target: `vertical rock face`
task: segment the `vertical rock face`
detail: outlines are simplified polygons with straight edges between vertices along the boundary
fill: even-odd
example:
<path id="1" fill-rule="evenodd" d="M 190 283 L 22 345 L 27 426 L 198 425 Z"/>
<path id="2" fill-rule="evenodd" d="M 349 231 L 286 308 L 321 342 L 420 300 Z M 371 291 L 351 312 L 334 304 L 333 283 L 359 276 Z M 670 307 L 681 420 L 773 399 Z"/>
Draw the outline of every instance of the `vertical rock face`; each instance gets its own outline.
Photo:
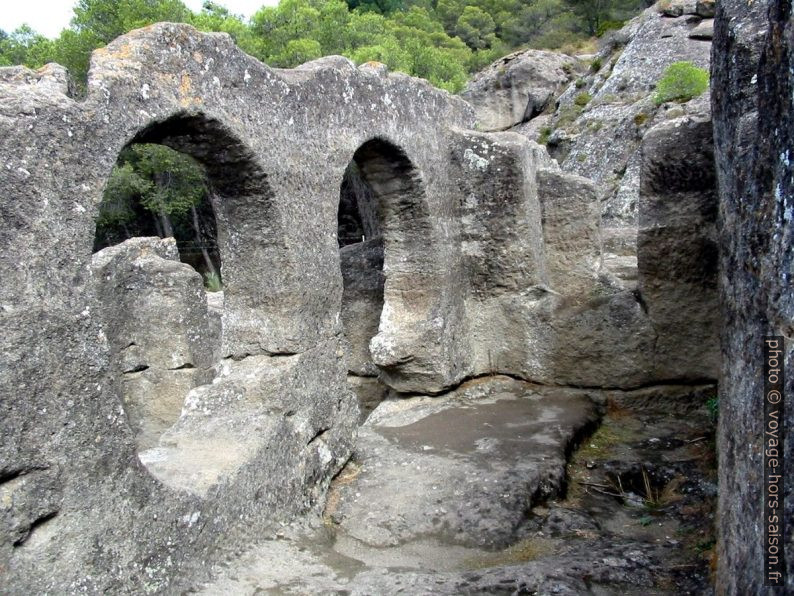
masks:
<path id="1" fill-rule="evenodd" d="M 791 1 L 773 0 L 748 3 L 743 0 L 723 0 L 717 4 L 713 56 L 712 96 L 720 197 L 720 280 L 723 322 L 723 362 L 720 391 L 720 425 L 718 442 L 720 457 L 719 557 L 718 588 L 725 594 L 764 593 L 763 508 L 763 336 L 773 335 L 786 337 L 786 453 L 785 519 L 794 520 L 791 469 L 794 454 L 791 430 L 794 426 L 794 410 L 791 399 L 794 394 L 794 294 L 792 290 L 794 231 L 794 199 L 792 153 L 794 146 L 794 69 L 794 24 Z M 794 544 L 789 526 L 786 560 L 789 593 L 794 590 Z"/>
<path id="2" fill-rule="evenodd" d="M 98 285 L 97 294 L 104 331 L 108 339 L 115 375 L 120 379 L 125 411 L 136 434 L 139 448 L 154 447 L 162 432 L 177 420 L 189 389 L 212 381 L 215 345 L 207 308 L 207 302 L 201 276 L 188 265 L 180 263 L 174 239 L 134 238 L 121 244 L 104 249 L 93 256 L 92 269 Z"/>
<path id="3" fill-rule="evenodd" d="M 587 291 L 592 288 L 601 263 L 600 208 L 594 185 L 591 180 L 552 169 L 539 169 L 538 174 L 538 190 L 542 215 L 542 223 L 546 252 L 549 280 L 553 288 L 560 293 L 574 295 Z"/>
<path id="4" fill-rule="evenodd" d="M 372 361 L 369 350 L 369 342 L 377 333 L 383 305 L 383 289 L 384 285 L 383 264 L 383 238 L 374 239 L 347 245 L 340 250 L 340 259 L 344 286 L 341 315 L 348 347 L 348 371 L 359 376 L 377 377 L 378 370 Z"/>
<path id="5" fill-rule="evenodd" d="M 655 371 L 659 378 L 683 377 L 692 380 L 717 377 L 719 366 L 719 317 L 717 281 L 718 254 L 716 232 L 717 205 L 712 126 L 710 120 L 686 117 L 655 126 L 643 139 L 638 238 L 637 239 L 639 286 L 655 335 L 656 362 Z"/>

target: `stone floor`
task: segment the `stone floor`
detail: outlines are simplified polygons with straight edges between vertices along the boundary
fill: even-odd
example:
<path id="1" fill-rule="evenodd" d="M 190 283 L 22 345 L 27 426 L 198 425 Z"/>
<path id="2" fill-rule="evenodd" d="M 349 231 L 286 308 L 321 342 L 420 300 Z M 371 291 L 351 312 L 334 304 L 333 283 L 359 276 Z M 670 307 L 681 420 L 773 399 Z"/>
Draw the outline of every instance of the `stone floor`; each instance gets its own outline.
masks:
<path id="1" fill-rule="evenodd" d="M 607 392 L 541 387 L 501 376 L 475 380 L 442 397 L 415 397 L 384 401 L 361 427 L 355 456 L 333 483 L 323 515 L 307 523 L 285 527 L 246 552 L 232 555 L 213 570 L 213 581 L 188 591 L 203 594 L 696 594 L 709 593 L 709 555 L 713 545 L 712 514 L 715 495 L 712 422 L 704 404 L 714 388 L 655 388 L 633 393 Z"/>

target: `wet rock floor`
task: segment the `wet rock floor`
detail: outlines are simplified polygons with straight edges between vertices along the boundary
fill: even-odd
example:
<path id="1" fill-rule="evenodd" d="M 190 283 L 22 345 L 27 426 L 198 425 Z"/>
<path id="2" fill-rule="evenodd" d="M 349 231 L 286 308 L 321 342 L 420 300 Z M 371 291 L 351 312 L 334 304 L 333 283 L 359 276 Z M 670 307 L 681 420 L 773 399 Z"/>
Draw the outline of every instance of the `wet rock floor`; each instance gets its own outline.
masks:
<path id="1" fill-rule="evenodd" d="M 213 569 L 213 580 L 189 592 L 207 594 L 700 594 L 710 593 L 710 560 L 714 542 L 713 519 L 716 495 L 716 474 L 713 444 L 714 425 L 706 404 L 715 391 L 713 387 L 663 387 L 627 393 L 543 387 L 499 376 L 475 380 L 444 396 L 387 400 L 374 410 L 360 430 L 355 456 L 333 482 L 322 517 L 285 528 Z"/>

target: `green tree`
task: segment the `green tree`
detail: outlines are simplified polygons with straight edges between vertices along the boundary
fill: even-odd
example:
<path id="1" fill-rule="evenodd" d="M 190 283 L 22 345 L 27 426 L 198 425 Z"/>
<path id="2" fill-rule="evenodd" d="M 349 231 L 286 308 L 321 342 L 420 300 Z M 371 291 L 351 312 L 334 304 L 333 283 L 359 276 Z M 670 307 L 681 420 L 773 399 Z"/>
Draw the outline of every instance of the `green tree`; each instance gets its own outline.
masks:
<path id="1" fill-rule="evenodd" d="M 74 9 L 73 27 L 78 32 L 88 32 L 103 45 L 108 43 L 120 35 L 133 29 L 142 27 L 159 21 L 184 22 L 189 20 L 191 13 L 180 0 L 79 0 Z"/>
<path id="2" fill-rule="evenodd" d="M 591 36 L 596 35 L 603 24 L 609 21 L 623 20 L 645 6 L 644 0 L 566 0 L 574 13 L 580 20 L 587 34 Z"/>
<path id="3" fill-rule="evenodd" d="M 136 235 L 147 234 L 152 227 L 159 237 L 175 237 L 179 243 L 189 241 L 195 246 L 200 247 L 207 272 L 217 275 L 217 270 L 207 248 L 206 225 L 202 225 L 202 219 L 206 220 L 207 216 L 201 213 L 209 210 L 213 221 L 211 227 L 214 231 L 214 218 L 208 205 L 209 192 L 203 168 L 191 157 L 162 145 L 150 144 L 136 144 L 123 150 L 108 179 L 97 219 L 96 248 L 113 244 Z"/>
<path id="4" fill-rule="evenodd" d="M 35 68 L 41 66 L 52 59 L 53 45 L 51 41 L 34 31 L 27 25 L 22 25 L 10 34 L 3 31 L 0 37 L 0 66 L 21 65 L 27 65 Z"/>
<path id="5" fill-rule="evenodd" d="M 404 4 L 403 0 L 347 0 L 347 4 L 350 10 L 354 10 L 357 9 L 363 12 L 373 11 L 384 15 L 388 15 L 398 10 L 404 8 Z"/>
<path id="6" fill-rule="evenodd" d="M 320 43 L 313 39 L 300 38 L 288 41 L 283 51 L 276 60 L 279 64 L 294 66 L 319 58 L 323 55 L 322 49 Z"/>
<path id="7" fill-rule="evenodd" d="M 473 49 L 483 49 L 489 47 L 495 40 L 494 33 L 496 26 L 492 17 L 487 13 L 481 9 L 473 6 L 467 6 L 463 11 L 456 24 L 456 33 L 467 45 Z"/>

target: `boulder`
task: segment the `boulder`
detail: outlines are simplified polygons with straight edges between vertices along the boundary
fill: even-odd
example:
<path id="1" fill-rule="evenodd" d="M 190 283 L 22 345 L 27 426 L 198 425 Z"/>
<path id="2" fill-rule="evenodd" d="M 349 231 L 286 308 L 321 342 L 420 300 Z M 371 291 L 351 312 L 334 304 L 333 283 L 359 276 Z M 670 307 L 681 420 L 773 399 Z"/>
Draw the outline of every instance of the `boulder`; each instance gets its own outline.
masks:
<path id="1" fill-rule="evenodd" d="M 690 32 L 689 36 L 691 39 L 704 40 L 712 40 L 714 33 L 714 24 L 713 19 L 705 19 L 700 23 Z"/>
<path id="2" fill-rule="evenodd" d="M 102 250 L 94 255 L 92 263 L 104 332 L 108 339 L 116 375 L 121 385 L 124 407 L 140 448 L 146 448 L 156 443 L 161 433 L 177 420 L 188 392 L 191 388 L 212 381 L 217 335 L 212 333 L 201 275 L 188 265 L 180 263 L 174 238 L 135 238 Z"/>
<path id="3" fill-rule="evenodd" d="M 525 50 L 508 55 L 498 60 L 479 73 L 468 83 L 461 96 L 474 106 L 480 130 L 489 131 L 504 130 L 533 118 L 543 112 L 560 89 L 570 81 L 578 63 L 576 59 L 558 53 L 535 50 Z"/>
<path id="4" fill-rule="evenodd" d="M 716 13 L 716 0 L 698 0 L 696 6 L 696 14 L 701 17 L 705 19 L 710 19 L 714 17 Z"/>
<path id="5" fill-rule="evenodd" d="M 664 16 L 676 18 L 685 15 L 692 15 L 697 14 L 699 5 L 701 4 L 701 0 L 663 0 L 657 4 L 659 10 Z M 713 0 L 710 0 L 712 7 L 713 9 Z"/>

